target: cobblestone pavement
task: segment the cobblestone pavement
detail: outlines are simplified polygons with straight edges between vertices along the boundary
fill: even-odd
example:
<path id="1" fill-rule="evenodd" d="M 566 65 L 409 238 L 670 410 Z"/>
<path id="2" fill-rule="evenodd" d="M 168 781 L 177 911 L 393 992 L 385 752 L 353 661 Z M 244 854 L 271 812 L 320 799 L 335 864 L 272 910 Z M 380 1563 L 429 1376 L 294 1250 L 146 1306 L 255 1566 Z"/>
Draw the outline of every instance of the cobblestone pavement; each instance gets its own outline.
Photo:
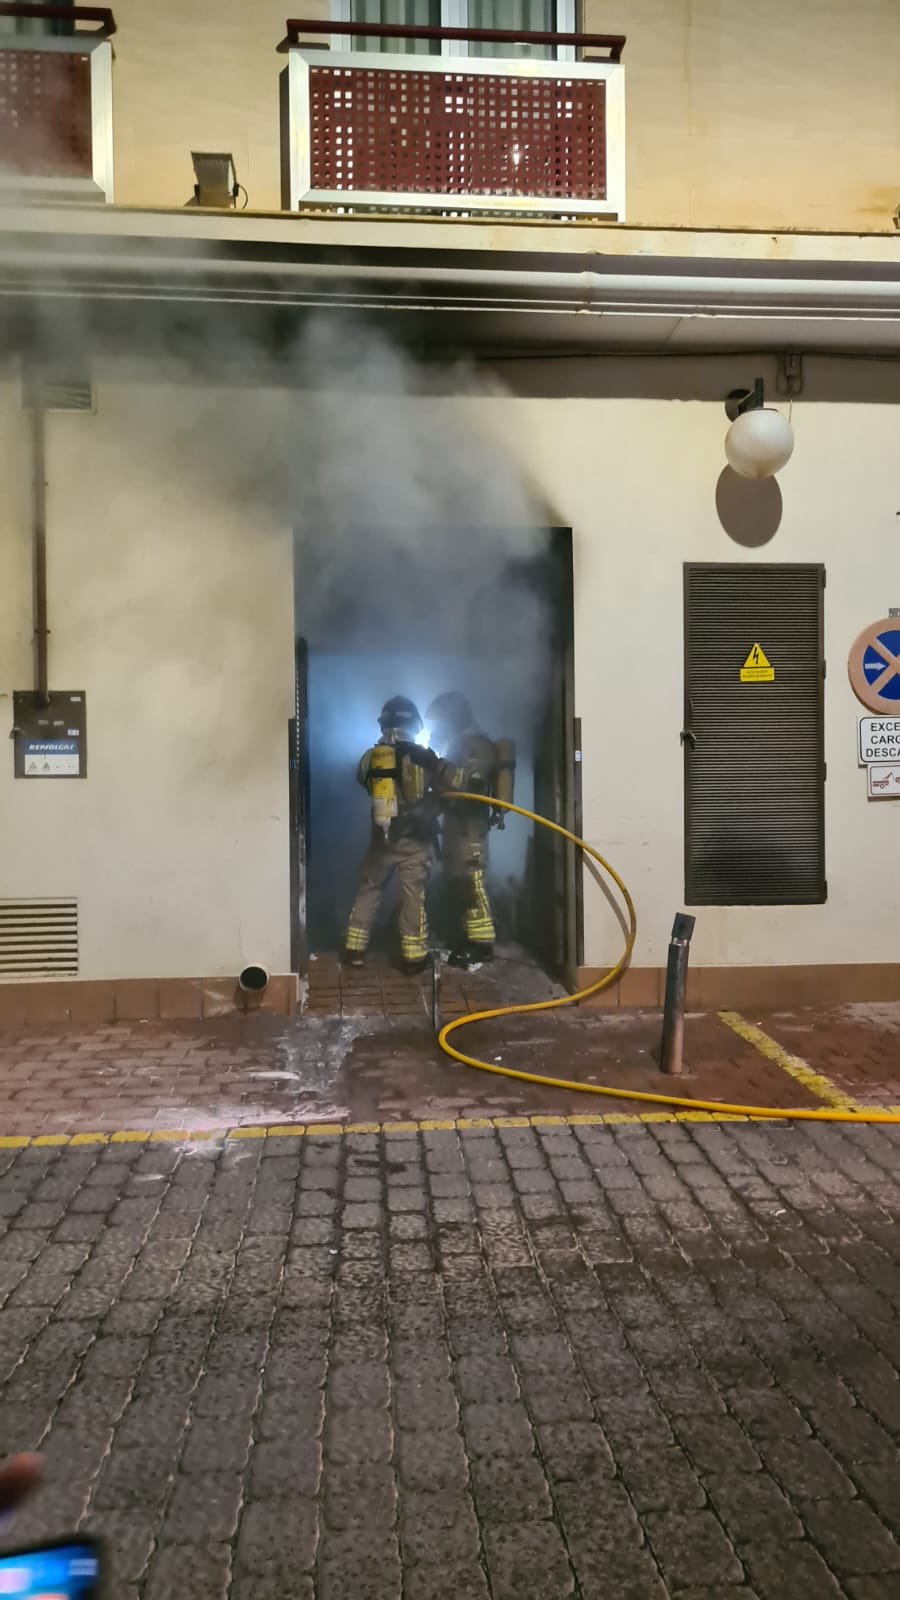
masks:
<path id="1" fill-rule="evenodd" d="M 900 1593 L 900 1274 L 898 1129 L 695 1122 L 500 1128 L 0 1149 L 0 1339 L 3 1445 L 45 1451 L 48 1485 L 6 1537 L 22 1540 L 63 1532 L 82 1519 L 109 1539 L 120 1599 L 520 1600 L 666 1600 L 895 1600 Z"/>

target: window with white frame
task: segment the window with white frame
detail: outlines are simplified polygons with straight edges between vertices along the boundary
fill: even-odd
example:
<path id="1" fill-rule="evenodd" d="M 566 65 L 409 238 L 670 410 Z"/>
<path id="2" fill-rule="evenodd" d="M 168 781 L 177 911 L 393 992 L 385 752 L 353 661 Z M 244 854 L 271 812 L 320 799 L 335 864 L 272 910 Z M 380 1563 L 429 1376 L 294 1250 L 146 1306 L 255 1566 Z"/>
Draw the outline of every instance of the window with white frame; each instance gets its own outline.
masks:
<path id="1" fill-rule="evenodd" d="M 331 15 L 334 20 L 407 26 L 429 26 L 451 28 L 503 29 L 519 32 L 574 32 L 576 23 L 576 0 L 331 0 Z M 436 54 L 515 58 L 574 59 L 573 47 L 523 43 L 513 44 L 440 40 L 357 38 L 349 40 L 351 49 L 396 54 Z M 334 42 L 337 48 L 347 48 L 347 40 L 337 35 Z"/>
<path id="2" fill-rule="evenodd" d="M 68 36 L 74 31 L 73 23 L 64 18 L 48 18 L 37 16 L 33 18 L 21 16 L 2 16 L 0 20 L 0 38 L 4 35 L 29 36 Z M 76 0 L 52 0 L 58 6 L 71 8 Z M 23 5 L 36 7 L 41 4 L 41 0 L 23 0 Z"/>
<path id="3" fill-rule="evenodd" d="M 331 15 L 334 20 L 419 27 L 423 26 L 436 27 L 444 25 L 442 21 L 442 0 L 331 0 Z M 351 36 L 350 40 L 338 38 L 339 47 L 368 52 L 398 54 L 440 54 L 440 41 L 417 39 L 369 38 Z"/>

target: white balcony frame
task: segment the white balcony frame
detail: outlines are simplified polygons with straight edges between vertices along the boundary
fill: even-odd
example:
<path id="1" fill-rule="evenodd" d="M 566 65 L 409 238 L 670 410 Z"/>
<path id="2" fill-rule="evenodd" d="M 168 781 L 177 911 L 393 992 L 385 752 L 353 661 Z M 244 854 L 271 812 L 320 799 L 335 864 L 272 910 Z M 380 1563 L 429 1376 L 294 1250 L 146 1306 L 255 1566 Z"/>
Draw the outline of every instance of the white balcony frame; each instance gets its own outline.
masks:
<path id="1" fill-rule="evenodd" d="M 290 201 L 292 211 L 307 207 L 341 207 L 347 210 L 412 210 L 467 213 L 486 212 L 519 215 L 598 216 L 622 222 L 625 216 L 625 69 L 617 62 L 574 63 L 546 60 L 481 58 L 450 59 L 440 56 L 417 56 L 307 50 L 298 45 L 289 51 L 290 137 Z M 310 68 L 314 66 L 381 71 L 481 74 L 498 77 L 550 77 L 566 80 L 604 80 L 606 85 L 605 115 L 607 196 L 604 200 L 492 195 L 403 194 L 392 191 L 315 190 L 311 186 L 310 104 Z"/>
<path id="2" fill-rule="evenodd" d="M 0 34 L 0 49 L 86 55 L 90 57 L 92 140 L 92 175 L 90 179 L 0 173 L 0 193 L 5 198 L 82 200 L 113 202 L 114 190 L 112 92 L 112 46 L 110 40 L 85 32 L 76 32 L 68 36 Z"/>

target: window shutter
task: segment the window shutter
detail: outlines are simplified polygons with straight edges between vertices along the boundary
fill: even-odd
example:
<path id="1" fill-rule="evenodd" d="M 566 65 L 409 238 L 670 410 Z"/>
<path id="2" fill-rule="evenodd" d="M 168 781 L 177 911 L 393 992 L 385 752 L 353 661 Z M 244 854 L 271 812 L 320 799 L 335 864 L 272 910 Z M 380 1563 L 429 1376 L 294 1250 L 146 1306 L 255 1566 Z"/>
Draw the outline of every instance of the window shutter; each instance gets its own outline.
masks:
<path id="1" fill-rule="evenodd" d="M 86 370 L 78 371 L 72 364 L 64 365 L 51 362 L 26 365 L 23 371 L 22 392 L 22 407 L 27 410 L 37 405 L 48 411 L 94 412 L 95 408 L 95 394 L 91 374 Z"/>

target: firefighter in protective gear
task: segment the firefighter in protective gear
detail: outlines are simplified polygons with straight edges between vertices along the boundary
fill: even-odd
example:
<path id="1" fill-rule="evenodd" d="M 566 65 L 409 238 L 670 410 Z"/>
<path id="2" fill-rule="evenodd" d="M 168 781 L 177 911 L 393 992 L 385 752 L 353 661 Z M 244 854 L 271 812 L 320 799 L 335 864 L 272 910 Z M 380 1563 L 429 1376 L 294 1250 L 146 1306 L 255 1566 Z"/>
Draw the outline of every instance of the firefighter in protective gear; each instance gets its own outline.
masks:
<path id="1" fill-rule="evenodd" d="M 425 897 L 426 887 L 437 839 L 437 804 L 430 794 L 429 752 L 414 743 L 424 725 L 415 704 L 401 695 L 385 703 L 380 716 L 381 739 L 360 758 L 357 781 L 369 791 L 372 801 L 372 837 L 361 867 L 359 884 L 346 931 L 344 963 L 361 968 L 384 889 L 395 871 L 399 875 L 400 893 L 399 925 L 402 966 L 408 974 L 423 970 L 429 959 Z M 440 765 L 433 757 L 433 771 L 436 776 Z"/>
<path id="2" fill-rule="evenodd" d="M 491 813 L 487 805 L 451 800 L 444 801 L 442 829 L 442 852 L 444 872 L 461 939 L 450 955 L 451 964 L 462 966 L 493 960 L 495 928 L 485 881 Z M 434 776 L 437 786 L 488 795 L 495 795 L 500 763 L 496 745 L 478 729 L 468 700 L 456 691 L 439 695 L 425 713 L 433 743 L 444 758 Z"/>

